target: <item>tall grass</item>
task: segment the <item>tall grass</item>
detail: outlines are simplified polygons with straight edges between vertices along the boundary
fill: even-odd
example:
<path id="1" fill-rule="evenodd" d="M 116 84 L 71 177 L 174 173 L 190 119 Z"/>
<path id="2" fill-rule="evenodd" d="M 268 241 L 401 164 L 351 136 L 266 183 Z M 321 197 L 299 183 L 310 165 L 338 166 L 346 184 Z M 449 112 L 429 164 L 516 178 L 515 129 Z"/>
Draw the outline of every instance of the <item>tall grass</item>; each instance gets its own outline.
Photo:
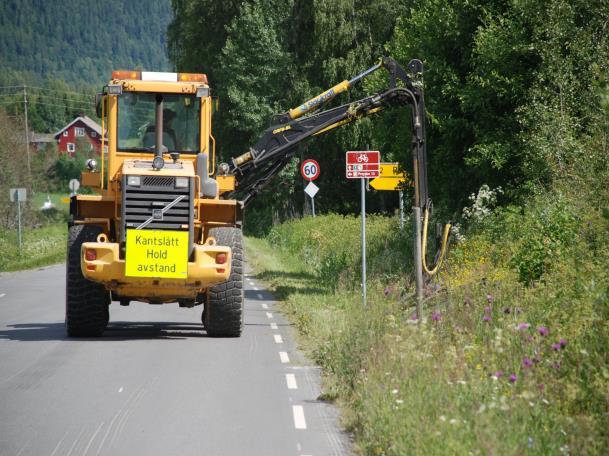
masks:
<path id="1" fill-rule="evenodd" d="M 24 227 L 22 235 L 22 249 L 19 248 L 17 231 L 0 228 L 0 271 L 11 271 L 32 268 L 61 262 L 65 260 L 66 249 L 67 229 L 65 224 L 54 223 L 37 228 Z"/>
<path id="2" fill-rule="evenodd" d="M 249 239 L 249 257 L 262 278 L 276 289 L 284 307 L 302 333 L 304 345 L 326 373 L 325 398 L 336 399 L 343 407 L 346 426 L 354 432 L 360 453 L 376 455 L 433 454 L 603 454 L 609 450 L 609 271 L 609 209 L 590 205 L 559 191 L 533 199 L 525 208 L 503 208 L 472 227 L 464 241 L 452 248 L 447 265 L 439 276 L 427 285 L 423 320 L 414 320 L 410 266 L 410 234 L 399 231 L 395 220 L 372 216 L 368 223 L 370 285 L 368 306 L 363 308 L 359 294 L 359 219 L 332 215 L 293 221 L 274 228 L 266 239 Z"/>

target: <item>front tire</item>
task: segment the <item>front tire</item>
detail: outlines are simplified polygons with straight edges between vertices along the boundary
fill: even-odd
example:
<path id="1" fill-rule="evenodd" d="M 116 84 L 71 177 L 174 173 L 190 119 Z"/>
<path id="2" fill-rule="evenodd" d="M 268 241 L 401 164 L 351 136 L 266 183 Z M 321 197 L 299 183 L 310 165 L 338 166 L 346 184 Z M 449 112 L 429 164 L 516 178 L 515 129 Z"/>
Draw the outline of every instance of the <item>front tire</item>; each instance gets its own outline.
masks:
<path id="1" fill-rule="evenodd" d="M 242 334 L 243 322 L 244 292 L 243 287 L 243 257 L 242 234 L 241 229 L 230 227 L 210 228 L 209 236 L 214 237 L 218 245 L 231 247 L 232 253 L 232 263 L 231 274 L 226 282 L 210 287 L 207 293 L 207 300 L 202 317 L 208 335 L 214 337 L 238 337 Z"/>
<path id="2" fill-rule="evenodd" d="M 81 269 L 81 247 L 84 242 L 95 242 L 102 231 L 102 227 L 90 225 L 74 225 L 69 228 L 66 269 L 66 305 L 65 324 L 67 335 L 71 337 L 93 337 L 100 336 L 107 326 L 109 319 L 109 305 L 110 299 L 109 292 L 100 284 L 87 280 L 83 275 Z"/>

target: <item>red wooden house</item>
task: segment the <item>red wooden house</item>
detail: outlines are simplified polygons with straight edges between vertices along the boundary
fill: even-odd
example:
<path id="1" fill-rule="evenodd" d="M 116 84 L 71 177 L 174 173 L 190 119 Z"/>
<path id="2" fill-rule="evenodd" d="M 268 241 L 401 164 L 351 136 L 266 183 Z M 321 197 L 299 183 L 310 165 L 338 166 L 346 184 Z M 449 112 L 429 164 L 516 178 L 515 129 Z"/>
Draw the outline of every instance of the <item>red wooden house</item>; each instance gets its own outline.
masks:
<path id="1" fill-rule="evenodd" d="M 57 141 L 59 153 L 66 153 L 70 156 L 73 156 L 79 144 L 84 143 L 78 139 L 86 140 L 89 144 L 89 150 L 94 150 L 99 156 L 101 145 L 101 134 L 102 136 L 101 126 L 90 118 L 84 115 L 77 118 L 53 135 Z"/>

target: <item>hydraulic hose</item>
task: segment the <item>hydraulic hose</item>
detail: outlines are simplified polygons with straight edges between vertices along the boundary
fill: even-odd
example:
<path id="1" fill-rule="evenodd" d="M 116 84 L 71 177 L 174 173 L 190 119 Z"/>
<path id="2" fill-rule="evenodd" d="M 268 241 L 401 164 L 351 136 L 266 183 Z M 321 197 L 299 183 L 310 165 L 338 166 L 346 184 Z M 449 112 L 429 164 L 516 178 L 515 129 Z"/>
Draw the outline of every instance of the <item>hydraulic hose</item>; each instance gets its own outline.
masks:
<path id="1" fill-rule="evenodd" d="M 431 270 L 428 268 L 426 258 L 427 239 L 428 229 L 429 209 L 430 208 L 426 207 L 424 213 L 422 247 L 422 257 L 423 269 L 430 277 L 436 274 L 441 266 L 446 253 L 451 224 L 446 224 L 444 227 L 440 252 L 440 255 L 436 263 Z"/>

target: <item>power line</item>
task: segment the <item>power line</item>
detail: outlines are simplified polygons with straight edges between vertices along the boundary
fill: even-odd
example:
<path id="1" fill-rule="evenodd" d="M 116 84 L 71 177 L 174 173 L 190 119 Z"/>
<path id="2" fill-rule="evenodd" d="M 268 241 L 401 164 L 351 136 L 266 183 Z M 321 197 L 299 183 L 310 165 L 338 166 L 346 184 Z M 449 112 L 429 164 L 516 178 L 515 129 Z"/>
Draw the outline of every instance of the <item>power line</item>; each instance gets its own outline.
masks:
<path id="1" fill-rule="evenodd" d="M 61 93 L 79 97 L 91 97 L 92 94 L 67 90 L 56 89 L 48 88 L 38 86 L 22 85 L 17 86 L 0 86 L 0 90 L 17 90 L 21 91 L 25 87 L 30 90 Z"/>
<path id="2" fill-rule="evenodd" d="M 42 98 L 56 100 L 65 101 L 69 103 L 75 104 L 90 105 L 92 106 L 95 103 L 92 101 L 81 101 L 63 98 L 59 97 L 55 97 L 47 95 L 33 95 L 33 97 L 37 97 L 34 99 Z"/>
<path id="3" fill-rule="evenodd" d="M 87 96 L 92 96 L 90 95 L 85 93 L 73 91 L 56 89 L 47 88 L 35 86 L 28 86 L 27 85 L 28 89 L 41 90 L 48 92 L 56 92 L 69 94 L 73 94 L 73 95 L 86 97 Z"/>
<path id="4" fill-rule="evenodd" d="M 77 109 L 83 108 L 86 106 L 72 106 L 65 104 L 59 104 L 43 102 L 36 102 L 33 104 L 40 105 L 55 106 L 59 107 L 63 107 L 68 109 L 72 109 L 76 108 Z M 18 101 L 16 102 L 0 102 L 0 105 L 13 105 L 17 103 L 22 103 L 22 101 Z M 89 107 L 93 107 L 92 105 Z"/>
<path id="5" fill-rule="evenodd" d="M 33 98 L 30 99 L 30 103 L 37 104 L 41 104 L 41 102 L 37 99 L 41 98 L 64 101 L 72 105 L 80 105 L 91 106 L 95 103 L 93 101 L 77 100 L 66 98 L 56 97 L 44 95 L 34 95 L 30 94 Z M 7 97 L 11 96 L 16 97 L 22 94 L 18 93 L 8 95 L 0 95 L 0 97 Z M 3 102 L 5 103 L 21 103 L 23 100 L 16 99 L 13 101 Z"/>

